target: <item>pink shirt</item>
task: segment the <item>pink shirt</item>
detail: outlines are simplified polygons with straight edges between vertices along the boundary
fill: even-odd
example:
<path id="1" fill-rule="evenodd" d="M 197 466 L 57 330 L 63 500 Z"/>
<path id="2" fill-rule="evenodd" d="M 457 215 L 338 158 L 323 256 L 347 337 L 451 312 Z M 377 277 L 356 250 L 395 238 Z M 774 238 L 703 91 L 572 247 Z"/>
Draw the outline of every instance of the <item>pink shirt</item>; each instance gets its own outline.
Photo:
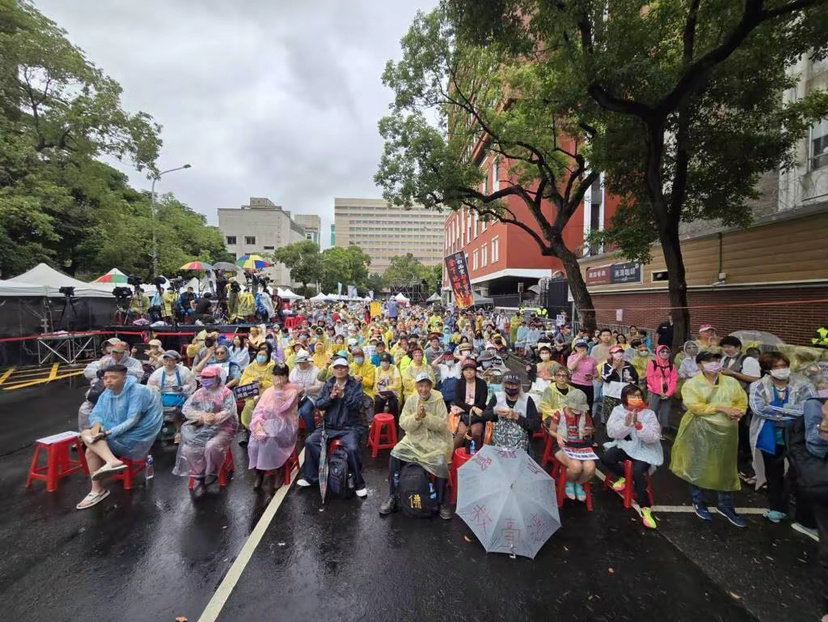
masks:
<path id="1" fill-rule="evenodd" d="M 596 360 L 592 357 L 588 355 L 582 358 L 575 369 L 572 369 L 572 365 L 578 357 L 578 353 L 572 353 L 567 360 L 567 367 L 572 371 L 571 383 L 584 386 L 591 386 L 596 366 Z"/>

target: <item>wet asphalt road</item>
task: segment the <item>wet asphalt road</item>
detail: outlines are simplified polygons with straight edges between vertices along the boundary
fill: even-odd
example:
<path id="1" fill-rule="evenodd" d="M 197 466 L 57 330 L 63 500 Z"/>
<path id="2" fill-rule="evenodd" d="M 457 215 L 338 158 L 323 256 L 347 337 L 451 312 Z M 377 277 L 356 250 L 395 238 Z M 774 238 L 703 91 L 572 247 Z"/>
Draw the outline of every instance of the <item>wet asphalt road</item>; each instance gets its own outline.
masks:
<path id="1" fill-rule="evenodd" d="M 368 500 L 335 501 L 322 508 L 316 489 L 290 491 L 226 604 L 219 620 L 546 620 L 560 618 L 574 620 L 750 620 L 803 622 L 818 619 L 817 544 L 784 525 L 772 525 L 758 515 L 748 516 L 749 527 L 739 531 L 717 515 L 709 526 L 687 513 L 659 513 L 659 532 L 645 531 L 632 510 L 625 511 L 618 496 L 593 484 L 595 511 L 589 514 L 583 505 L 568 501 L 561 512 L 563 526 L 533 560 L 486 554 L 461 521 L 409 520 L 398 514 L 381 519 L 376 511 L 386 495 L 387 451 L 375 459 L 365 457 Z M 24 487 L 35 438 L 74 428 L 82 389 L 55 383 L 46 387 L 0 393 L 0 545 L 0 592 L 4 620 L 76 620 L 173 621 L 177 615 L 196 621 L 263 512 L 267 498 L 253 493 L 243 450 L 234 445 L 237 473 L 223 492 L 192 501 L 183 478 L 172 476 L 175 449 L 155 449 L 156 477 L 146 486 L 142 477 L 132 493 L 110 483 L 112 495 L 95 509 L 80 513 L 73 508 L 89 489 L 81 474 L 63 480 L 57 493 L 47 493 L 43 482 Z M 685 485 L 662 467 L 653 478 L 657 505 L 687 505 Z M 737 507 L 765 507 L 764 498 L 748 490 L 737 495 Z"/>

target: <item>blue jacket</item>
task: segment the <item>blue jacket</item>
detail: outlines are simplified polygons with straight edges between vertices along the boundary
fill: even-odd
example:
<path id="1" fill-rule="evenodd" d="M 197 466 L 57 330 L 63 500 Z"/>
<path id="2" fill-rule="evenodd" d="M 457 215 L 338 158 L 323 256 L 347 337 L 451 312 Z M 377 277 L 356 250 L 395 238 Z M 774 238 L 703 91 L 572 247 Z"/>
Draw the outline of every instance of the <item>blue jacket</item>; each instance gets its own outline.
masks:
<path id="1" fill-rule="evenodd" d="M 124 446 L 144 443 L 156 437 L 163 422 L 163 417 L 160 393 L 146 386 L 140 385 L 134 377 L 128 375 L 121 393 L 117 397 L 109 388 L 103 391 L 90 415 L 90 425 L 100 423 L 105 431 L 109 431 L 109 438 L 115 439 Z"/>
<path id="2" fill-rule="evenodd" d="M 316 404 L 317 409 L 325 411 L 324 421 L 326 428 L 330 430 L 339 430 L 358 427 L 361 425 L 360 412 L 363 407 L 364 395 L 362 385 L 351 376 L 347 377 L 343 396 L 332 400 L 330 394 L 336 380 L 335 376 L 331 378 L 324 384 Z"/>

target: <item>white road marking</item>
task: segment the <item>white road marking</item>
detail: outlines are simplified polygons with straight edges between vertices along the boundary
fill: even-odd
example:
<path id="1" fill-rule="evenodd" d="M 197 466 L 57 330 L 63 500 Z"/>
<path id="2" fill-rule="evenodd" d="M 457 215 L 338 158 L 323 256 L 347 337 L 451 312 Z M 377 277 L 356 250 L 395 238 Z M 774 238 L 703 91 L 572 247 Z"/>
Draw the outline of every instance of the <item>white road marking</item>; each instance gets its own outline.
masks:
<path id="1" fill-rule="evenodd" d="M 249 562 L 290 489 L 300 472 L 304 461 L 305 449 L 299 455 L 299 466 L 295 473 L 292 473 L 290 484 L 279 489 L 269 503 L 241 550 L 200 617 L 198 622 L 216 622 L 223 608 Z"/>

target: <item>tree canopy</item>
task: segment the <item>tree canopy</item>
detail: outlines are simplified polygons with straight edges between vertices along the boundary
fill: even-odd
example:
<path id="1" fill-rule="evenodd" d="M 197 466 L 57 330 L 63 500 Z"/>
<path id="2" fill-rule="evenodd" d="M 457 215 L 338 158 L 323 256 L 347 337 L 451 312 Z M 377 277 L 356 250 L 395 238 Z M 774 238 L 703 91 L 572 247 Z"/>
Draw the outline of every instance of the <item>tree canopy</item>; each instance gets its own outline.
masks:
<path id="1" fill-rule="evenodd" d="M 68 40 L 66 33 L 25 0 L 0 0 L 0 273 L 5 279 L 44 260 L 72 274 L 95 276 L 115 266 L 148 279 L 151 274 L 150 242 L 152 227 L 149 194 L 130 189 L 126 176 L 97 159 L 106 156 L 123 160 L 152 176 L 158 173 L 155 164 L 161 145 L 160 128 L 145 112 L 129 113 L 120 106 L 121 88 Z M 197 259 L 217 261 L 228 257 L 217 229 L 206 226 L 206 219 L 168 195 L 159 200 L 157 228 L 161 271 L 170 275 L 186 262 Z"/>
<path id="2" fill-rule="evenodd" d="M 307 289 L 308 284 L 318 282 L 322 276 L 322 259 L 318 244 L 310 240 L 303 240 L 278 249 L 272 253 L 271 257 L 276 262 L 284 264 L 290 271 L 291 279 L 302 283 L 303 289 Z"/>

